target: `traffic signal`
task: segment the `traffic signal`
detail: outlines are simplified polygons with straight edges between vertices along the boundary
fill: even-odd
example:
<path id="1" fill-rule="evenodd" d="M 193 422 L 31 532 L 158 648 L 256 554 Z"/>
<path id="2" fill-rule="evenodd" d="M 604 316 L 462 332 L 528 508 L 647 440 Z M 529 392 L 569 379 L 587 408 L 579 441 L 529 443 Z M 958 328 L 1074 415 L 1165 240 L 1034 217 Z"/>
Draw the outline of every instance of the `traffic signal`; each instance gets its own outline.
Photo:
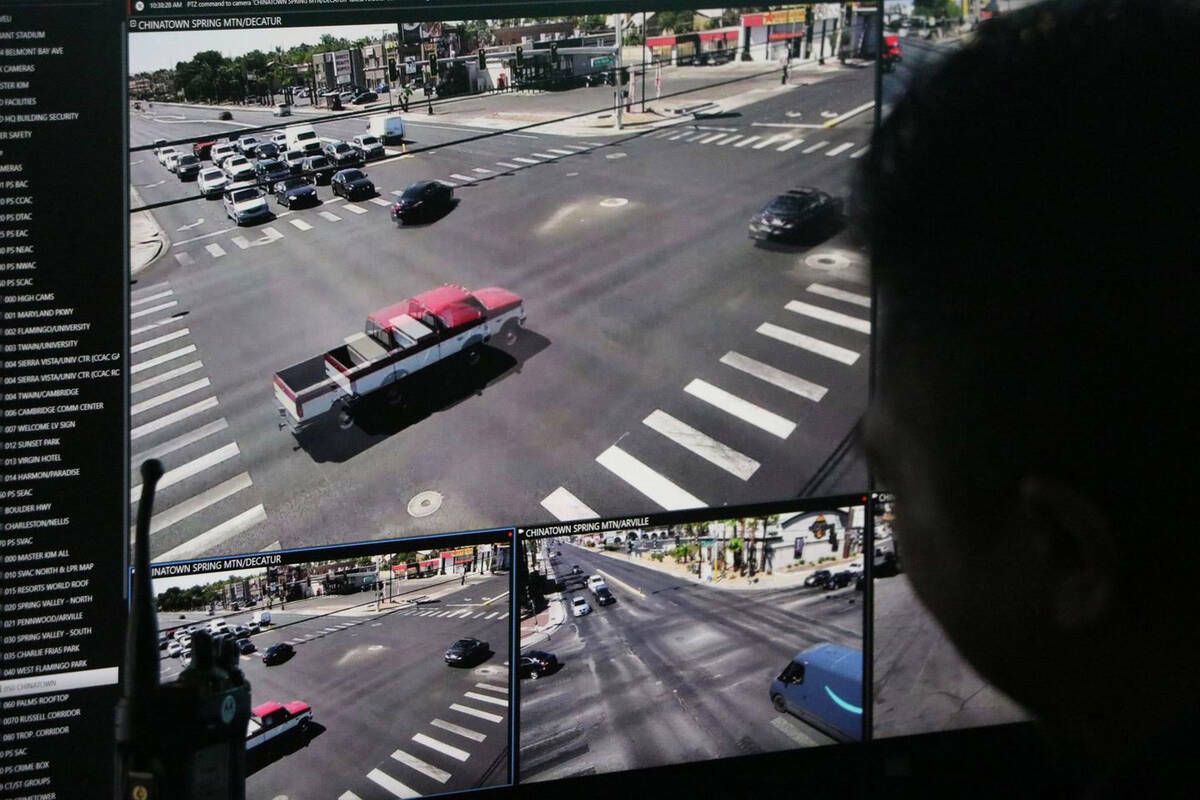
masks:
<path id="1" fill-rule="evenodd" d="M 486 57 L 484 49 L 480 48 L 478 52 L 478 66 L 480 70 L 486 69 Z"/>
<path id="2" fill-rule="evenodd" d="M 389 80 L 394 83 L 398 78 L 398 73 L 396 61 L 394 58 L 389 58 L 388 63 L 388 68 Z"/>
<path id="3" fill-rule="evenodd" d="M 517 45 L 515 49 L 516 59 L 516 63 L 518 67 L 524 66 L 523 52 L 523 48 L 521 45 Z"/>
<path id="4" fill-rule="evenodd" d="M 550 47 L 550 56 L 552 61 L 556 61 L 558 54 L 558 44 L 555 42 L 551 42 Z"/>
<path id="5" fill-rule="evenodd" d="M 432 77 L 436 77 L 438 73 L 438 61 L 436 55 L 429 57 L 429 72 Z"/>

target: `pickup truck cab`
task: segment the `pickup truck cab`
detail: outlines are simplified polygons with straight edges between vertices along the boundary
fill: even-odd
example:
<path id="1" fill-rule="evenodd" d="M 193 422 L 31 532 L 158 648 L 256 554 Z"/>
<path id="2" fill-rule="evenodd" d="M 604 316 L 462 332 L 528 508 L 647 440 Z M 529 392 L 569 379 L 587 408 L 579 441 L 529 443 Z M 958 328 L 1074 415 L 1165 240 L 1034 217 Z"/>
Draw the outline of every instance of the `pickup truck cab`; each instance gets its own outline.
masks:
<path id="1" fill-rule="evenodd" d="M 249 750 L 286 735 L 305 735 L 312 722 L 313 712 L 308 704 L 298 701 L 293 701 L 288 703 L 268 702 L 252 708 L 250 718 L 247 725 L 246 749 Z"/>
<path id="2" fill-rule="evenodd" d="M 515 343 L 526 318 L 521 297 L 497 286 L 471 291 L 459 286 L 447 284 L 383 308 L 367 317 L 363 332 L 346 337 L 341 345 L 279 371 L 272 380 L 280 416 L 292 432 L 297 432 L 327 412 L 336 409 L 338 427 L 349 429 L 354 423 L 354 407 L 366 395 L 383 389 L 388 403 L 399 405 L 404 399 L 406 377 L 453 355 L 464 354 L 470 365 L 480 360 L 480 347 L 494 339 L 507 346 Z"/>

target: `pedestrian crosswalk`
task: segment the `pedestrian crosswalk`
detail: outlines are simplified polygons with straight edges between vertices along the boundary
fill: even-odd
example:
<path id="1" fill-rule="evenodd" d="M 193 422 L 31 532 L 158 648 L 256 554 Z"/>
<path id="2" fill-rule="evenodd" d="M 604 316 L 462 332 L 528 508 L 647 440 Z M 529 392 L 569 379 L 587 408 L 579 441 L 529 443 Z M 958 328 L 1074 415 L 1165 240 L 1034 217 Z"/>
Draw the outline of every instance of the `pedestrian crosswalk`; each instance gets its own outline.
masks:
<path id="1" fill-rule="evenodd" d="M 265 507 L 254 498 L 253 481 L 243 461 L 241 450 L 232 436 L 190 328 L 182 324 L 181 300 L 169 282 L 135 289 L 131 294 L 130 392 L 131 489 L 130 502 L 135 512 L 141 493 L 140 466 L 146 459 L 160 459 L 165 469 L 158 483 L 150 529 L 152 558 L 156 561 L 189 559 L 224 546 L 266 520 Z"/>
<path id="2" fill-rule="evenodd" d="M 441 712 L 409 737 L 398 742 L 386 759 L 369 770 L 359 784 L 338 795 L 337 800 L 365 800 L 369 798 L 413 798 L 445 790 L 458 771 L 467 771 L 472 778 L 463 786 L 475 786 L 488 766 L 485 762 L 507 739 L 506 723 L 510 703 L 508 687 L 493 679 L 473 681 Z M 488 747 L 488 755 L 480 756 L 480 747 Z"/>
<path id="3" fill-rule="evenodd" d="M 627 432 L 594 459 L 603 471 L 582 473 L 579 485 L 556 487 L 540 504 L 560 522 L 599 516 L 584 490 L 600 496 L 611 496 L 614 477 L 658 508 L 676 510 L 707 506 L 709 487 L 752 480 L 766 460 L 786 449 L 804 420 L 810 419 L 813 407 L 828 398 L 827 377 L 857 364 L 870 341 L 869 296 L 832 282 L 811 282 L 800 297 L 785 300 L 756 328 L 744 347 L 755 356 L 730 349 L 703 375 L 686 380 L 677 396 L 660 399 L 668 408 L 652 408 L 642 421 L 644 426 Z M 699 481 L 700 460 L 719 470 Z M 797 374 L 796 363 L 814 375 Z"/>
<path id="4" fill-rule="evenodd" d="M 683 145 L 690 144 L 724 147 L 749 153 L 787 152 L 802 145 L 808 144 L 800 153 L 804 155 L 821 154 L 828 157 L 836 157 L 845 154 L 850 158 L 859 158 L 867 152 L 866 142 L 842 141 L 834 144 L 833 139 L 819 137 L 816 141 L 808 140 L 800 134 L 801 126 L 797 126 L 793 132 L 769 134 L 727 129 L 717 132 L 697 126 L 672 126 L 661 130 L 645 134 L 645 138 L 658 139 Z M 826 137 L 831 134 L 827 131 L 821 131 Z"/>

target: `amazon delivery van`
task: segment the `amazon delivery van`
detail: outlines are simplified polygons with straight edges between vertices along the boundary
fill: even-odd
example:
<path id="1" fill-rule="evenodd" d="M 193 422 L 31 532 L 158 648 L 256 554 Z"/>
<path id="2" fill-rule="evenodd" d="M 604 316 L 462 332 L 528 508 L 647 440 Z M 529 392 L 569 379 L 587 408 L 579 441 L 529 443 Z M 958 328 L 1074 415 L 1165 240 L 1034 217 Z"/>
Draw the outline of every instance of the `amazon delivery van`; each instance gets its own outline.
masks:
<path id="1" fill-rule="evenodd" d="M 368 134 L 376 137 L 385 144 L 402 141 L 404 137 L 404 126 L 402 118 L 399 114 L 385 114 L 369 116 L 367 128 Z"/>
<path id="2" fill-rule="evenodd" d="M 770 685 L 769 696 L 776 710 L 792 714 L 840 742 L 861 741 L 862 737 L 862 654 L 856 650 L 825 642 L 798 653 Z"/>

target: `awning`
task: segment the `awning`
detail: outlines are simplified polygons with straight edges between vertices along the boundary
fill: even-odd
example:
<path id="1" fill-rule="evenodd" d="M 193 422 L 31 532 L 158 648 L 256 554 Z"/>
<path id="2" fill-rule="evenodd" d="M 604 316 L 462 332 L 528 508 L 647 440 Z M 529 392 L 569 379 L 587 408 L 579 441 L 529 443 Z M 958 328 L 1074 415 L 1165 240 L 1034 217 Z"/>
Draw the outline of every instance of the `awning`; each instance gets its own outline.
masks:
<path id="1" fill-rule="evenodd" d="M 738 29 L 726 30 L 703 32 L 700 33 L 700 40 L 705 41 L 724 40 L 737 39 L 739 34 Z"/>

